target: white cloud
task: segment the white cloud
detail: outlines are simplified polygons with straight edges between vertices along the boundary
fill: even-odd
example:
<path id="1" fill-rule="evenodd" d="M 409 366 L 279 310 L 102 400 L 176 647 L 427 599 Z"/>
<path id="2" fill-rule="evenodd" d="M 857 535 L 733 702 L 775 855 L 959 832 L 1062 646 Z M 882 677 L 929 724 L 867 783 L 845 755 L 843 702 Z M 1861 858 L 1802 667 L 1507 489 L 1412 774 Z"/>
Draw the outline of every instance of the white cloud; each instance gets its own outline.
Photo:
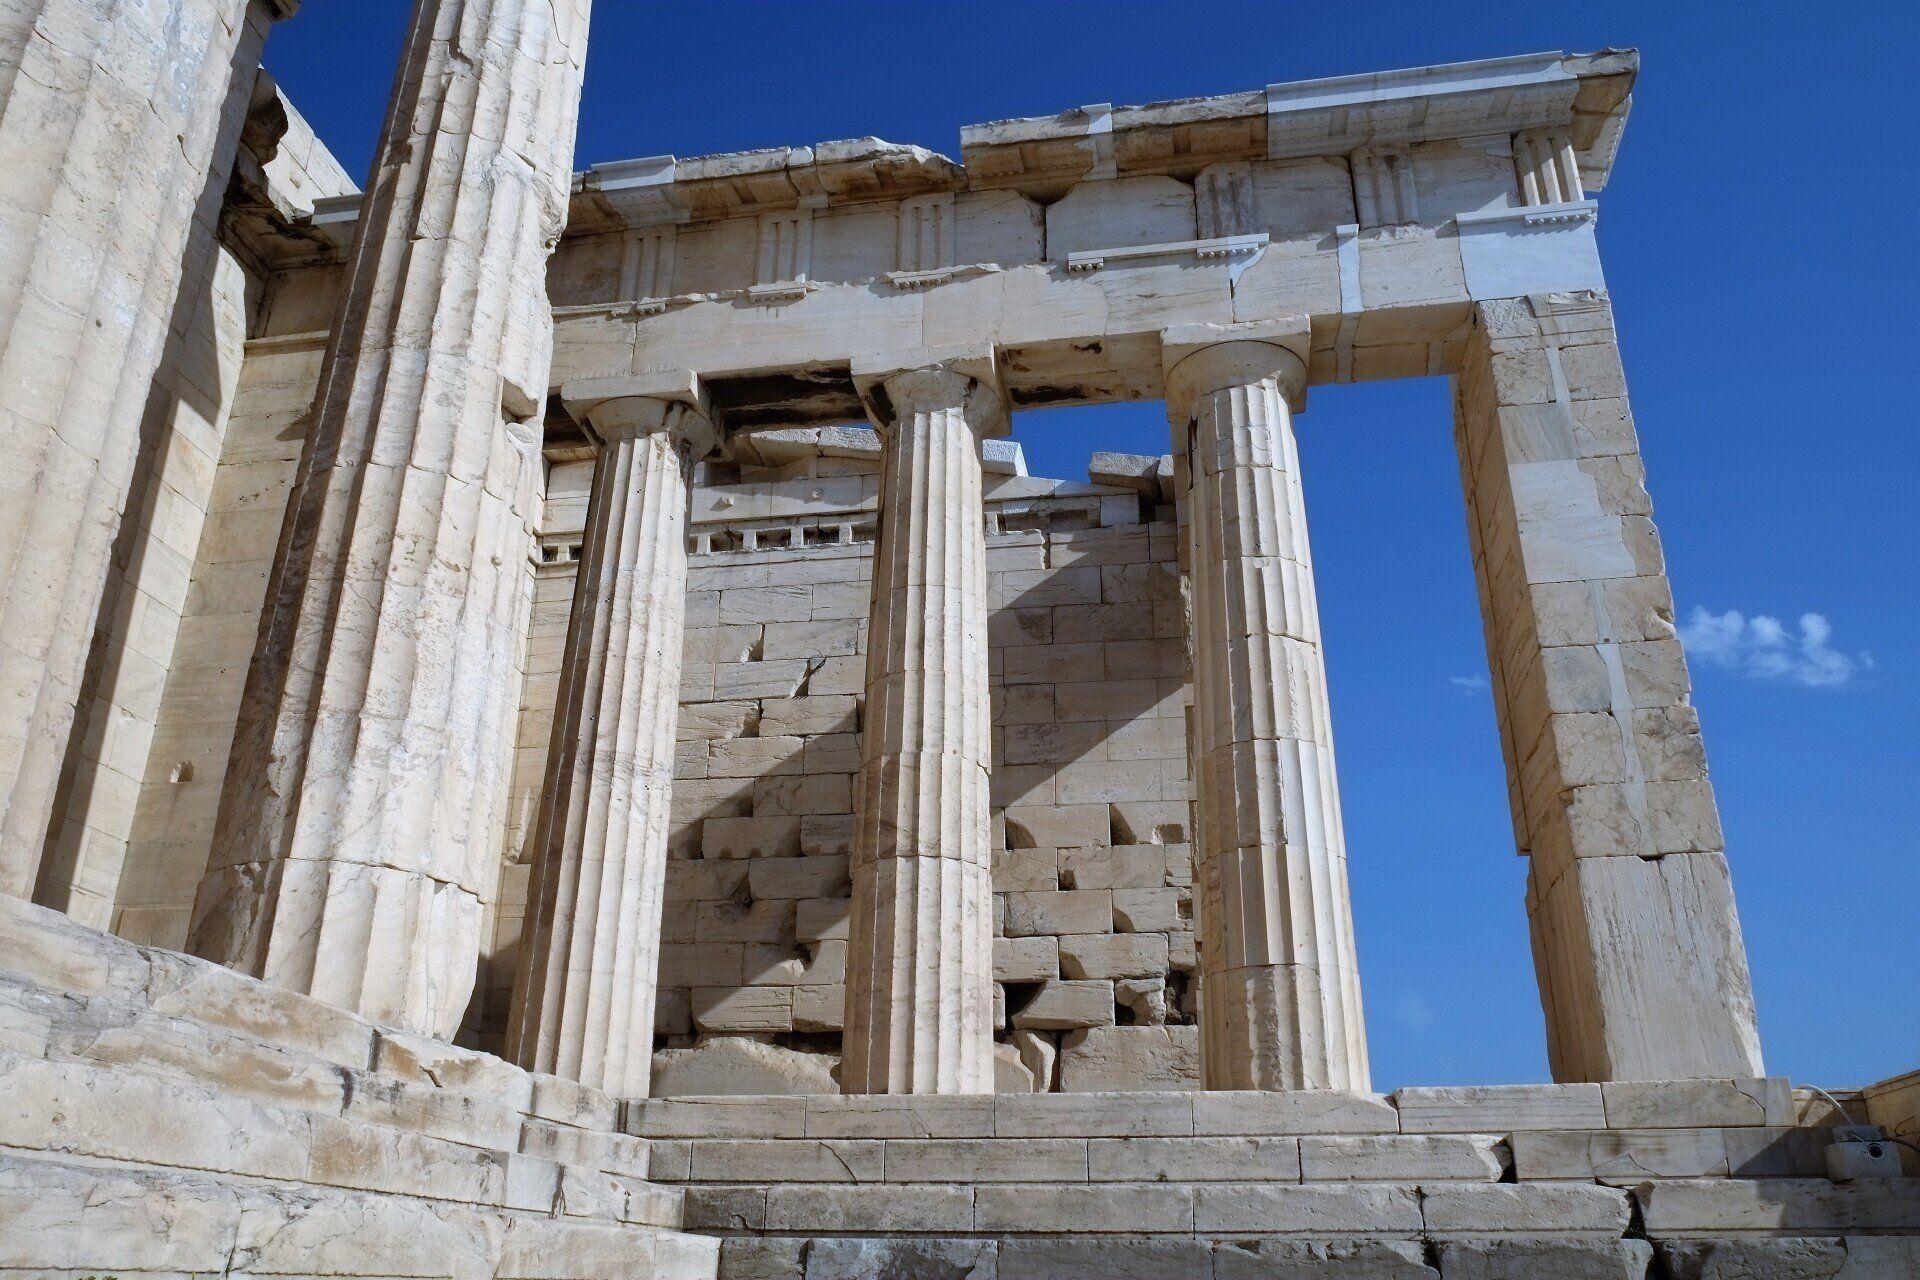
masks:
<path id="1" fill-rule="evenodd" d="M 1759 680 L 1782 680 L 1810 688 L 1837 688 L 1846 686 L 1874 665 L 1870 652 L 1849 653 L 1832 647 L 1832 626 L 1826 617 L 1815 612 L 1800 615 L 1797 633 L 1773 617 L 1765 615 L 1746 616 L 1734 609 L 1720 614 L 1696 606 L 1679 635 L 1692 659 Z"/>
<path id="2" fill-rule="evenodd" d="M 1490 680 L 1486 675 L 1457 675 L 1448 677 L 1448 683 L 1464 694 L 1473 694 L 1490 690 Z"/>
<path id="3" fill-rule="evenodd" d="M 1430 1002 L 1423 992 L 1409 990 L 1398 993 L 1393 1001 L 1393 1016 L 1405 1031 L 1415 1036 L 1422 1036 L 1433 1028 L 1437 1020 L 1437 1016 Z"/>

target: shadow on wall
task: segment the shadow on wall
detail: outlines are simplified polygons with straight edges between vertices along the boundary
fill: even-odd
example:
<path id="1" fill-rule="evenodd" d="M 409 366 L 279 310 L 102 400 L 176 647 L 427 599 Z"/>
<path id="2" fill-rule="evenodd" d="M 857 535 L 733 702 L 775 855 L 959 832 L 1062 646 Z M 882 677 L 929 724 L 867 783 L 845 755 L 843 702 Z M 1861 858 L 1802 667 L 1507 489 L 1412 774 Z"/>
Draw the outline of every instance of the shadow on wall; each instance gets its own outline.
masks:
<path id="1" fill-rule="evenodd" d="M 268 159 L 288 124 L 271 80 L 237 54 L 229 73 L 228 101 L 253 99 L 248 111 L 228 117 L 206 183 L 195 202 L 178 292 L 171 304 L 161 362 L 144 407 L 131 482 L 95 620 L 33 900 L 97 928 L 119 930 L 124 884 L 156 869 L 129 865 L 128 853 L 155 728 L 221 452 L 221 442 L 238 383 L 251 304 L 249 277 L 220 244 L 219 223 L 230 192 L 229 166 L 217 161 L 246 145 Z M 134 926 L 135 941 L 183 947 L 185 936 L 150 937 L 142 921 Z M 194 885 L 180 895 L 191 901 Z"/>

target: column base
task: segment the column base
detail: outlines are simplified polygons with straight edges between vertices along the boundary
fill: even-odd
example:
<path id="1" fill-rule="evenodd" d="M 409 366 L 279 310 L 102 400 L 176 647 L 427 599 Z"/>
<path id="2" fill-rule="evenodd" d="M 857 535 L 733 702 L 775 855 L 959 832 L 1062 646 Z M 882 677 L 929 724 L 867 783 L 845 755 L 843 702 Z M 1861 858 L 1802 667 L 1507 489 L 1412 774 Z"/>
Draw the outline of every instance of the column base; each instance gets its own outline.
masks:
<path id="1" fill-rule="evenodd" d="M 849 1094 L 990 1094 L 994 1092 L 992 887 L 989 867 L 960 859 L 940 857 L 879 858 L 856 882 L 849 949 L 849 987 L 840 1088 Z"/>
<path id="2" fill-rule="evenodd" d="M 476 978 L 483 908 L 476 893 L 417 872 L 357 863 L 305 860 L 289 860 L 215 868 L 202 882 L 193 925 L 194 950 L 249 975 L 370 1019 L 448 1040 L 459 1027 Z"/>
<path id="3" fill-rule="evenodd" d="M 1752 1077 L 1764 1074 L 1754 1004 L 1726 858 L 1717 852 L 1644 857 L 1630 856 L 1575 858 L 1556 876 L 1546 877 L 1537 863 L 1529 877 L 1528 907 L 1549 1032 L 1549 1056 L 1556 1081 L 1590 1081 Z"/>
<path id="4" fill-rule="evenodd" d="M 1357 978 L 1301 965 L 1275 965 L 1234 969 L 1201 975 L 1202 1078 L 1206 1089 L 1300 1090 L 1317 1089 L 1367 1090 L 1370 1086 L 1364 1051 L 1363 1027 L 1345 1025 L 1359 1020 L 1358 1009 L 1346 1014 L 1345 989 L 1357 990 Z"/>

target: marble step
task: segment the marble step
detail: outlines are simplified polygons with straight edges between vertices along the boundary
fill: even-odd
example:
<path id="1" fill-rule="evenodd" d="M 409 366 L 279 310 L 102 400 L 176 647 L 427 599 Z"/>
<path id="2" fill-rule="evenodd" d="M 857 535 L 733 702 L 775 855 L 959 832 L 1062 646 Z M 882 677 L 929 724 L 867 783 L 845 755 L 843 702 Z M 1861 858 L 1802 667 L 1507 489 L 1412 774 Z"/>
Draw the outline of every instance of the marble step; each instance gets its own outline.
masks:
<path id="1" fill-rule="evenodd" d="M 840 1096 L 688 1097 L 636 1100 L 626 1107 L 625 1128 L 636 1136 L 673 1139 L 722 1138 L 761 1139 L 1072 1138 L 1416 1135 L 1725 1128 L 1780 1128 L 1794 1125 L 1793 1091 L 1782 1077 L 1762 1079 L 1410 1088 L 1388 1095 L 1341 1091 L 1234 1091 L 905 1096 Z"/>
<path id="2" fill-rule="evenodd" d="M 187 957 L 140 948 L 80 928 L 54 913 L 7 901 L 0 910 L 0 1078 L 14 1107 L 0 1115 L 0 1145 L 151 1164 L 544 1212 L 561 1203 L 567 1216 L 672 1227 L 679 1223 L 680 1193 L 644 1183 L 648 1153 L 644 1141 L 611 1131 L 612 1100 L 525 1072 L 491 1057 L 384 1030 L 313 1002 Z M 605 1123 L 605 1130 L 576 1129 L 567 1120 Z"/>
<path id="3" fill-rule="evenodd" d="M 1588 1280 L 1859 1280 L 1910 1280 L 1920 1274 L 1920 1237 L 1873 1236 L 1692 1239 L 1654 1242 L 1609 1237 L 1305 1238 L 1250 1233 L 1220 1240 L 1158 1236 L 960 1236 L 910 1239 L 862 1237 L 730 1237 L 723 1244 L 718 1280 L 870 1280 L 877 1276 L 993 1276 L 997 1280 Z"/>
<path id="4" fill-rule="evenodd" d="M 1157 1138 L 653 1139 L 648 1175 L 657 1182 L 689 1184 L 1008 1184 L 1256 1181 L 1282 1183 L 1593 1182 L 1628 1187 L 1656 1178 L 1824 1178 L 1828 1132 L 1820 1129 L 1746 1128 L 1741 1129 L 1544 1131 L 1506 1135 L 1399 1134 Z"/>
<path id="5" fill-rule="evenodd" d="M 1655 1181 L 1630 1190 L 1590 1183 L 1516 1184 L 1439 1183 L 1405 1184 L 1150 1183 L 989 1185 L 783 1184 L 768 1186 L 697 1186 L 688 1188 L 686 1229 L 730 1233 L 825 1236 L 911 1232 L 962 1236 L 1044 1234 L 1143 1236 L 1286 1235 L 1324 1239 L 1358 1236 L 1618 1238 L 1627 1234 L 1636 1212 L 1646 1235 L 1655 1239 L 1739 1236 L 1920 1234 L 1920 1179 L 1885 1179 L 1843 1184 L 1797 1179 L 1739 1180 Z"/>
<path id="6" fill-rule="evenodd" d="M 688 1187 L 686 1225 L 689 1230 L 776 1235 L 836 1235 L 902 1232 L 1011 1235 L 1051 1233 L 1130 1236 L 1293 1235 L 1332 1239 L 1347 1236 L 1624 1235 L 1630 1222 L 1629 1192 L 1596 1184 L 1325 1184 L 1152 1182 L 1096 1184 L 912 1185 L 779 1184 L 771 1186 Z"/>
<path id="7" fill-rule="evenodd" d="M 1505 1140 L 1489 1135 L 1366 1135 L 1361 1136 L 1073 1139 L 706 1140 L 682 1141 L 655 1139 L 650 1174 L 656 1181 L 701 1184 L 833 1183 L 838 1184 L 1096 1184 L 1144 1182 L 1500 1182 L 1511 1166 Z"/>
<path id="8" fill-rule="evenodd" d="M 1245 1235 L 1229 1240 L 1151 1236 L 1064 1235 L 1019 1237 L 974 1235 L 915 1239 L 859 1237 L 733 1237 L 723 1242 L 719 1280 L 872 1280 L 876 1277 L 993 1277 L 997 1280 L 1646 1280 L 1652 1250 L 1645 1242 L 1610 1238 L 1448 1241 L 1436 1244 L 1417 1238 L 1338 1239 Z"/>
<path id="9" fill-rule="evenodd" d="M 134 1073 L 212 1084 L 237 1095 L 494 1150 L 516 1151 L 635 1179 L 646 1176 L 647 1144 L 618 1131 L 616 1100 L 570 1081 L 526 1072 L 495 1057 L 388 1029 L 192 957 L 140 947 L 82 928 L 55 912 L 0 897 L 0 1050 L 115 1067 Z"/>
<path id="10" fill-rule="evenodd" d="M 678 1190 L 651 1186 L 629 1178 L 507 1150 L 489 1150 L 349 1118 L 259 1101 L 204 1082 L 172 1079 L 83 1062 L 36 1059 L 0 1052 L 0 1076 L 7 1105 L 0 1107 L 0 1146 L 25 1151 L 410 1196 L 427 1200 L 547 1213 L 559 1205 L 568 1216 L 675 1226 Z"/>
<path id="11" fill-rule="evenodd" d="M 270 1185 L 179 1169 L 119 1166 L 0 1154 L 0 1273 L 122 1275 L 256 1275 L 524 1280 L 714 1280 L 719 1241 L 638 1226 L 531 1213 L 493 1213 L 411 1197 L 318 1186 Z"/>
<path id="12" fill-rule="evenodd" d="M 103 995 L 78 1000 L 0 979 L 0 1018 L 9 1029 L 8 1046 L 23 1054 L 108 1067 L 143 1075 L 215 1085 L 234 1095 L 274 1105 L 332 1114 L 484 1148 L 510 1150 L 518 1146 L 523 1115 L 521 1107 L 468 1093 L 411 1083 L 368 1068 L 352 1068 L 242 1032 Z"/>

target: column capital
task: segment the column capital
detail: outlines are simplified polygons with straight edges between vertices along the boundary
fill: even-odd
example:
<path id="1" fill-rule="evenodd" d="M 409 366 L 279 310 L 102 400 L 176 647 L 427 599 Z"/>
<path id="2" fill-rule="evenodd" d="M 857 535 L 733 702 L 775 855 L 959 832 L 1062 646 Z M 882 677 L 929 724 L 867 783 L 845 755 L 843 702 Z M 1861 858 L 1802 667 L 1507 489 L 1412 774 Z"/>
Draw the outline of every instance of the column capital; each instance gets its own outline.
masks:
<path id="1" fill-rule="evenodd" d="M 892 431 L 905 403 L 934 401 L 964 409 L 969 423 L 981 437 L 1001 437 L 1010 433 L 1010 410 L 995 351 L 990 343 L 969 345 L 890 349 L 854 358 L 851 373 L 857 392 L 874 428 L 884 436 Z"/>
<path id="2" fill-rule="evenodd" d="M 698 461 L 719 450 L 724 437 L 701 377 L 691 371 L 675 370 L 569 381 L 560 392 L 568 411 L 602 442 L 665 431 L 677 434 L 688 446 L 692 460 Z"/>
<path id="3" fill-rule="evenodd" d="M 1161 331 L 1167 417 L 1178 427 L 1188 422 L 1200 397 L 1223 388 L 1274 378 L 1296 412 L 1303 408 L 1311 339 L 1307 317 L 1295 316 L 1271 320 L 1234 324 L 1196 324 L 1177 326 Z"/>

